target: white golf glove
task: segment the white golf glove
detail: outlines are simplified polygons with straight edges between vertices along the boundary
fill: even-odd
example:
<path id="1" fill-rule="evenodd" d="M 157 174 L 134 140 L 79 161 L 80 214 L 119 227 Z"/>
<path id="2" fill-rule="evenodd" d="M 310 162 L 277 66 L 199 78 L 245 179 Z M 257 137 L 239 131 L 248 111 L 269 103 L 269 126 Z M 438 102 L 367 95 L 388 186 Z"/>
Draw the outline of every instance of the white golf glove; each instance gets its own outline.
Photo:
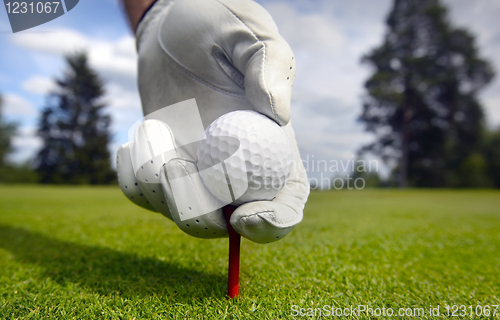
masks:
<path id="1" fill-rule="evenodd" d="M 290 47 L 280 35 L 271 16 L 257 3 L 247 0 L 158 0 L 146 14 L 138 27 L 136 38 L 139 57 L 139 87 L 144 113 L 148 119 L 136 129 L 133 141 L 122 146 L 117 154 L 117 167 L 120 187 L 126 196 L 135 203 L 148 209 L 159 212 L 171 219 L 185 232 L 195 237 L 212 238 L 227 236 L 227 226 L 221 209 L 217 209 L 217 202 L 203 185 L 196 168 L 196 149 L 197 143 L 193 143 L 193 120 L 200 117 L 204 129 L 221 115 L 236 110 L 254 110 L 266 115 L 283 127 L 292 144 L 294 163 L 288 182 L 273 201 L 255 201 L 238 206 L 229 222 L 240 235 L 258 243 L 267 243 L 283 238 L 302 219 L 304 206 L 309 194 L 309 186 L 305 170 L 302 164 L 290 120 L 290 100 L 295 71 L 294 57 Z M 178 107 L 169 110 L 168 120 L 160 121 L 154 115 L 174 104 Z M 181 102 L 195 98 L 186 104 L 196 106 L 200 116 L 192 116 L 194 108 L 182 106 Z M 190 179 L 178 179 L 188 175 Z"/>

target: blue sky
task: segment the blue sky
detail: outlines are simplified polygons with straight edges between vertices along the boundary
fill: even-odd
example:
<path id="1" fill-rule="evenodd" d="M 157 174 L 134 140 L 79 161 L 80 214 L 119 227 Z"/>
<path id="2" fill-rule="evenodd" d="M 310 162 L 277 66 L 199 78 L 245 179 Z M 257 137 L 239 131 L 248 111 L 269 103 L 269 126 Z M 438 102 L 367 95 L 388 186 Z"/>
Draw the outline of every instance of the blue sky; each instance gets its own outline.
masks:
<path id="1" fill-rule="evenodd" d="M 361 110 L 362 84 L 370 73 L 369 69 L 359 63 L 361 55 L 381 42 L 385 31 L 384 20 L 392 4 L 392 0 L 353 0 L 349 1 L 333 0 L 297 0 L 293 1 L 259 1 L 273 16 L 283 36 L 290 44 L 296 55 L 297 72 L 292 101 L 292 119 L 303 158 L 345 161 L 351 159 L 358 148 L 371 140 L 371 136 L 363 131 L 363 126 L 355 121 Z M 16 34 L 11 33 L 5 9 L 0 9 L 0 90 L 5 100 L 3 112 L 8 119 L 16 121 L 21 125 L 19 135 L 14 140 L 16 152 L 11 159 L 18 161 L 30 159 L 41 144 L 35 133 L 39 110 L 44 106 L 46 93 L 53 87 L 52 79 L 62 75 L 64 68 L 63 54 L 79 49 L 85 49 L 89 54 L 91 64 L 106 81 L 108 109 L 113 118 L 113 143 L 110 147 L 114 157 L 117 147 L 127 141 L 127 129 L 141 117 L 140 102 L 136 86 L 136 56 L 133 37 L 116 0 L 82 0 L 74 9 L 61 17 L 45 24 Z M 500 71 L 500 0 L 445 0 L 450 9 L 450 18 L 455 25 L 467 27 L 477 35 L 477 41 L 481 54 L 492 62 L 496 70 Z M 488 116 L 488 125 L 496 127 L 500 125 L 500 75 L 480 97 Z M 310 172 L 310 176 L 320 178 L 320 172 Z"/>

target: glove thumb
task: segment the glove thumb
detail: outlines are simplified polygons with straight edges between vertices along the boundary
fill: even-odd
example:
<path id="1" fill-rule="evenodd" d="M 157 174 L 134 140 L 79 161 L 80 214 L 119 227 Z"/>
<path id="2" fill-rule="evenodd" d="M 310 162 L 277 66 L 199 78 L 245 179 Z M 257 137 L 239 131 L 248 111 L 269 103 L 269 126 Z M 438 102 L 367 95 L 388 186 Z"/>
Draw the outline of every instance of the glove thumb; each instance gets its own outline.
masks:
<path id="1" fill-rule="evenodd" d="M 242 6 L 240 1 L 236 4 L 231 0 L 221 0 L 245 26 L 247 33 L 247 37 L 231 37 L 237 41 L 230 52 L 233 65 L 244 74 L 244 85 L 246 97 L 257 111 L 268 116 L 282 126 L 289 122 L 292 87 L 295 75 L 295 61 L 293 53 L 289 45 L 279 33 L 277 27 L 269 13 L 257 3 L 249 1 Z"/>

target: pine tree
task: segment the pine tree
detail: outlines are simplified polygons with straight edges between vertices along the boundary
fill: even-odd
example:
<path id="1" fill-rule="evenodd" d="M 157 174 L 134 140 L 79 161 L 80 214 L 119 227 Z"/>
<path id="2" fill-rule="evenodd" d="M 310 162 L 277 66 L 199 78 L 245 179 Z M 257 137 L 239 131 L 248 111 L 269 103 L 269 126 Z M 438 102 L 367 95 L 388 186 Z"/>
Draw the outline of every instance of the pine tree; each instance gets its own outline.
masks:
<path id="1" fill-rule="evenodd" d="M 77 53 L 66 57 L 68 68 L 62 78 L 55 81 L 58 87 L 48 98 L 49 104 L 43 109 L 37 132 L 43 141 L 43 145 L 36 158 L 36 167 L 42 183 L 99 184 L 112 183 L 116 177 L 110 165 L 110 154 L 107 147 L 110 142 L 110 116 L 104 113 L 106 105 L 101 101 L 105 93 L 102 80 L 90 67 L 85 53 Z"/>
<path id="2" fill-rule="evenodd" d="M 6 166 L 6 158 L 8 154 L 12 151 L 12 143 L 11 145 L 12 138 L 16 131 L 17 127 L 14 123 L 6 122 L 3 118 L 2 110 L 3 104 L 3 100 L 0 94 L 0 167 Z"/>
<path id="3" fill-rule="evenodd" d="M 389 163 L 396 163 L 395 171 L 401 188 L 407 185 L 432 187 L 449 186 L 471 186 L 488 184 L 481 154 L 481 140 L 484 127 L 484 116 L 476 94 L 492 80 L 493 72 L 488 62 L 480 58 L 472 35 L 466 30 L 452 27 L 447 19 L 446 8 L 441 5 L 439 0 L 395 0 L 387 21 L 388 31 L 382 44 L 363 57 L 362 61 L 374 67 L 375 71 L 365 84 L 368 94 L 365 100 L 360 120 L 365 123 L 367 131 L 374 133 L 376 137 L 375 142 L 364 147 L 361 152 L 372 152 Z"/>

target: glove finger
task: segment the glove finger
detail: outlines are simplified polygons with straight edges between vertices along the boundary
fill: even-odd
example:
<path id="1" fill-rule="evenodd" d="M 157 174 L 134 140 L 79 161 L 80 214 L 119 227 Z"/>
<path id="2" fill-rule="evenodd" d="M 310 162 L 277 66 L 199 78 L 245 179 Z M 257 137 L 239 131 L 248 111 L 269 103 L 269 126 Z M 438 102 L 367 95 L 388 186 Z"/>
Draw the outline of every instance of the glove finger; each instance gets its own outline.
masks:
<path id="1" fill-rule="evenodd" d="M 239 207 L 232 215 L 230 222 L 237 232 L 243 236 L 255 242 L 262 243 L 266 243 L 279 240 L 291 231 L 295 225 L 301 221 L 303 216 L 303 210 L 309 194 L 310 189 L 305 169 L 302 163 L 291 123 L 289 123 L 283 128 L 291 143 L 293 158 L 292 170 L 285 186 L 272 201 L 266 201 L 250 202 Z"/>
<path id="2" fill-rule="evenodd" d="M 166 164 L 161 172 L 161 182 L 173 219 L 181 230 L 192 236 L 200 238 L 214 238 L 227 237 L 227 224 L 221 210 L 223 204 L 210 194 L 203 184 L 194 162 L 181 159 L 173 159 Z"/>
<path id="3" fill-rule="evenodd" d="M 303 211 L 306 202 L 310 192 L 310 185 L 307 176 L 306 170 L 301 159 L 293 128 L 291 122 L 282 128 L 287 135 L 291 145 L 293 160 L 290 175 L 283 189 L 281 190 L 273 201 L 277 201 L 288 205 L 294 208 L 295 211 Z"/>
<path id="4" fill-rule="evenodd" d="M 156 120 L 146 120 L 135 130 L 134 141 L 131 147 L 131 151 L 133 165 L 136 178 L 143 193 L 146 198 L 156 210 L 170 219 L 172 219 L 165 197 L 162 191 L 160 176 L 160 171 L 163 165 L 176 156 L 176 148 L 173 135 L 169 127 L 163 122 Z"/>
<path id="5" fill-rule="evenodd" d="M 279 240 L 288 234 L 293 228 L 297 224 L 302 220 L 302 212 L 297 212 L 288 206 L 284 204 L 272 201 L 257 201 L 244 204 L 237 208 L 231 217 L 230 222 L 233 227 L 239 234 L 248 239 L 258 243 L 267 243 Z"/>
<path id="6" fill-rule="evenodd" d="M 244 2 L 233 0 L 220 0 L 244 25 L 251 37 L 228 37 L 236 42 L 223 46 L 233 64 L 244 76 L 244 84 L 246 96 L 253 106 L 255 110 L 268 116 L 282 126 L 286 125 L 290 118 L 290 108 L 292 88 L 295 75 L 295 60 L 292 50 L 286 41 L 279 33 L 277 27 L 269 13 L 258 4 L 252 1 Z"/>
<path id="7" fill-rule="evenodd" d="M 144 208 L 152 211 L 156 211 L 154 207 L 150 204 L 149 200 L 145 197 L 137 179 L 136 179 L 133 168 L 130 150 L 130 144 L 126 143 L 119 148 L 117 153 L 116 164 L 118 180 L 119 185 L 122 191 L 129 200 L 140 206 Z"/>
<path id="8" fill-rule="evenodd" d="M 253 109 L 268 116 L 282 126 L 287 124 L 290 118 L 290 107 L 292 86 L 295 74 L 295 62 L 292 50 L 280 34 L 277 27 L 269 13 L 261 6 L 253 1 L 229 0 L 208 1 L 204 0 L 158 1 L 147 15 L 138 32 L 139 64 L 139 77 L 150 81 L 138 81 L 146 113 L 153 111 L 158 105 L 169 104 L 192 98 L 197 99 L 207 125 L 219 116 L 232 110 Z M 176 81 L 165 81 L 165 69 L 169 77 Z M 152 86 L 151 81 L 157 84 Z"/>

